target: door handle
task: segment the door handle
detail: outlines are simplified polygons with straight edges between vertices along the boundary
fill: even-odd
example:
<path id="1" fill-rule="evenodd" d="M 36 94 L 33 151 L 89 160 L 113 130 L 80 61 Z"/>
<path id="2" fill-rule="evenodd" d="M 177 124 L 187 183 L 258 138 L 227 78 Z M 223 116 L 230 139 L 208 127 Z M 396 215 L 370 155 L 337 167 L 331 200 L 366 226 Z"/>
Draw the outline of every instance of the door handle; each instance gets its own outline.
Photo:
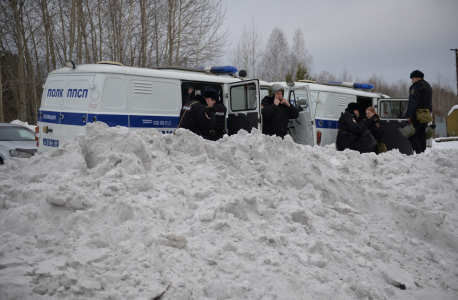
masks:
<path id="1" fill-rule="evenodd" d="M 59 115 L 60 120 L 61 119 L 64 119 L 64 115 Z"/>
<path id="2" fill-rule="evenodd" d="M 83 118 L 83 122 L 86 122 L 86 116 L 84 114 Z"/>
<path id="3" fill-rule="evenodd" d="M 96 116 L 94 116 L 92 120 L 93 120 L 94 124 L 95 123 L 97 119 L 96 120 Z"/>

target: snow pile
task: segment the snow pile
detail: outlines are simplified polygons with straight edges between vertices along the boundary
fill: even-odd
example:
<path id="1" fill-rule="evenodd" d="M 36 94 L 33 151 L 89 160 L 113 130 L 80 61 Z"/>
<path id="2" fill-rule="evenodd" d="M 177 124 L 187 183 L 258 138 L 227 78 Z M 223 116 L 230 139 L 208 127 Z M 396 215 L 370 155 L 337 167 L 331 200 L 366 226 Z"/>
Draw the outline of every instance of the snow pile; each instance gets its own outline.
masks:
<path id="1" fill-rule="evenodd" d="M 87 124 L 87 134 L 54 150 L 17 163 L 7 162 L 0 170 L 0 299 L 345 299 L 458 299 L 458 209 L 456 205 L 458 188 L 458 150 L 433 150 L 427 155 L 406 156 L 393 151 L 378 156 L 350 151 L 338 152 L 331 146 L 314 148 L 295 144 L 289 136 L 285 140 L 266 136 L 255 130 L 250 134 L 243 132 L 216 142 L 207 141 L 181 128 L 176 135 L 163 135 L 154 130 L 130 131 L 126 128 L 109 128 L 103 123 Z"/>
<path id="2" fill-rule="evenodd" d="M 453 111 L 458 110 L 458 105 L 454 105 L 451 109 L 448 114 L 449 117 L 450 115 Z"/>
<path id="3" fill-rule="evenodd" d="M 10 123 L 12 124 L 21 125 L 26 127 L 33 131 L 35 131 L 36 126 L 32 125 L 29 125 L 28 122 L 23 122 L 19 120 L 15 120 Z"/>

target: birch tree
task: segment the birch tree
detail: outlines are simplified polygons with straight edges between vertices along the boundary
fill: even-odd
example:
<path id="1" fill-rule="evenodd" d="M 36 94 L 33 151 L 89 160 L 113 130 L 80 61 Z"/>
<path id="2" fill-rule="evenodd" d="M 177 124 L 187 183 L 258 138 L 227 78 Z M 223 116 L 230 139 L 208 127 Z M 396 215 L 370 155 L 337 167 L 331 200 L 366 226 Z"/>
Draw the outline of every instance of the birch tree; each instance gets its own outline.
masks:
<path id="1" fill-rule="evenodd" d="M 249 25 L 245 25 L 241 36 L 238 41 L 237 45 L 231 49 L 230 54 L 230 59 L 232 64 L 236 66 L 240 69 L 245 69 L 248 73 L 251 78 L 257 78 L 259 72 L 258 68 L 263 54 L 262 42 L 263 43 L 262 37 L 259 32 L 258 26 L 255 22 L 254 16 Z"/>
<path id="2" fill-rule="evenodd" d="M 286 66 L 287 58 L 289 51 L 288 43 L 285 35 L 283 31 L 277 27 L 273 29 L 273 30 L 267 42 L 267 43 L 262 61 L 262 79 L 269 81 L 284 81 L 285 76 L 288 70 Z"/>

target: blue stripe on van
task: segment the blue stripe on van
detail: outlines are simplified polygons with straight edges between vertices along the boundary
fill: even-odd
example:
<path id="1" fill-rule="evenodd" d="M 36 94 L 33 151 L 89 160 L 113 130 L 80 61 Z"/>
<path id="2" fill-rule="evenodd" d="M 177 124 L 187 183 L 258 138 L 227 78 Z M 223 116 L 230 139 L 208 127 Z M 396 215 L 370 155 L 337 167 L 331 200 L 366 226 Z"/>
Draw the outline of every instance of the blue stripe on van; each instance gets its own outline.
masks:
<path id="1" fill-rule="evenodd" d="M 98 121 L 106 123 L 109 127 L 121 126 L 128 127 L 129 123 L 128 122 L 128 115 L 122 115 L 102 114 L 90 114 L 92 113 L 88 114 L 88 123 L 92 123 L 94 122 L 94 118 L 95 116 L 95 121 Z"/>
<path id="2" fill-rule="evenodd" d="M 51 111 L 47 111 L 39 110 L 38 115 L 38 122 L 43 122 L 55 124 L 59 124 L 60 118 L 59 119 L 60 113 L 61 112 Z"/>
<path id="3" fill-rule="evenodd" d="M 339 122 L 336 120 L 331 120 L 315 119 L 316 123 L 316 128 L 327 129 L 338 129 L 339 127 Z"/>
<path id="4" fill-rule="evenodd" d="M 145 128 L 174 128 L 178 127 L 179 120 L 179 116 L 162 116 L 142 115 L 129 115 L 130 123 L 130 127 Z"/>
<path id="5" fill-rule="evenodd" d="M 129 118 L 130 120 L 130 127 L 141 128 L 156 128 L 160 129 L 165 128 L 174 128 L 178 127 L 179 120 L 179 116 L 162 116 L 140 115 L 130 115 L 124 114 L 120 115 L 110 114 L 95 114 L 91 113 L 87 114 L 81 112 L 75 113 L 55 111 L 47 111 L 40 110 L 38 122 L 42 122 L 58 124 L 80 126 L 85 126 L 87 122 L 93 124 L 95 116 L 95 121 L 100 121 L 106 123 L 109 127 L 122 126 L 129 127 Z M 86 123 L 82 118 L 86 115 Z M 63 114 L 63 118 L 58 117 Z"/>
<path id="6" fill-rule="evenodd" d="M 69 112 L 61 112 L 62 117 L 59 124 L 66 125 L 86 126 L 87 117 L 87 113 L 81 112 L 77 112 L 73 113 Z"/>

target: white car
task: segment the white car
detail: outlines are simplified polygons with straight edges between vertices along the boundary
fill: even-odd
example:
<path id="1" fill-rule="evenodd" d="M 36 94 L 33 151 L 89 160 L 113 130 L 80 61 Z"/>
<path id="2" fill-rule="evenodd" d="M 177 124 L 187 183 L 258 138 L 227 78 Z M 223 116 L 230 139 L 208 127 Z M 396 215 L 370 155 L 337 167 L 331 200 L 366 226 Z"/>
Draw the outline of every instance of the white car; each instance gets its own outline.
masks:
<path id="1" fill-rule="evenodd" d="M 35 133 L 27 127 L 21 125 L 8 123 L 0 123 L 0 166 L 7 160 L 18 160 L 24 158 L 29 158 L 33 156 L 37 151 L 37 142 L 35 139 Z"/>

